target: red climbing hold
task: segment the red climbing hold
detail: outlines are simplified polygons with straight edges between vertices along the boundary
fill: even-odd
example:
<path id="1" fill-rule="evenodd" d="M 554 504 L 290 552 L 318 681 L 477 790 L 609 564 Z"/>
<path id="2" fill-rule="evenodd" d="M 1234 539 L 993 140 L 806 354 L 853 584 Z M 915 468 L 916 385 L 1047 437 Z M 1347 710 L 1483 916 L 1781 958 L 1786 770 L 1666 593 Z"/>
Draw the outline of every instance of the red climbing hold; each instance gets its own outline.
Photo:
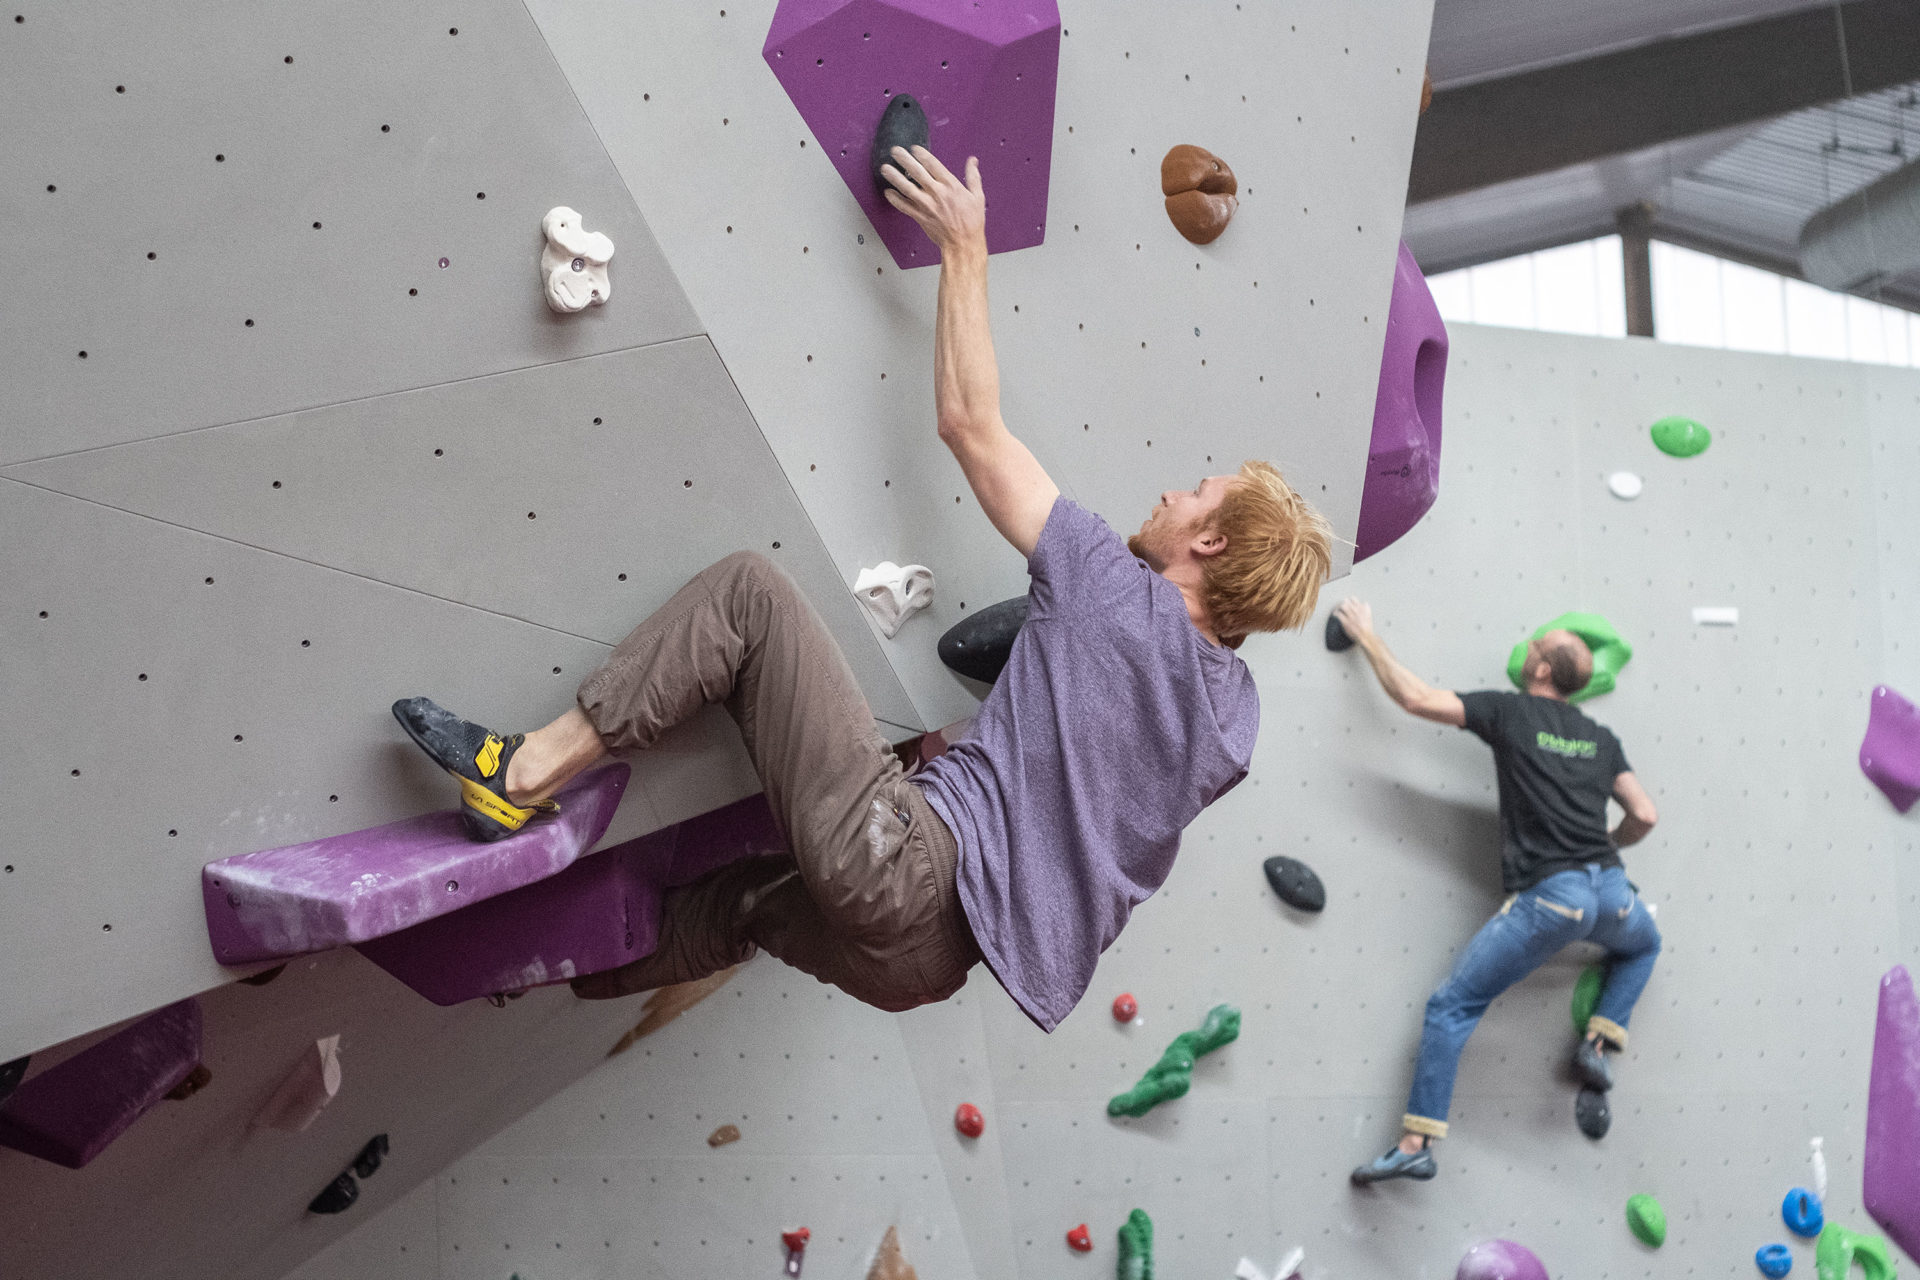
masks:
<path id="1" fill-rule="evenodd" d="M 1068 1231 L 1066 1238 L 1068 1245 L 1077 1252 L 1089 1252 L 1093 1249 L 1093 1245 L 1087 1224 L 1083 1223 Z"/>
<path id="2" fill-rule="evenodd" d="M 1112 1015 L 1117 1022 L 1129 1022 L 1134 1019 L 1138 1012 L 1138 1006 L 1134 997 L 1129 993 L 1123 993 L 1114 1000 L 1112 1007 Z"/>
<path id="3" fill-rule="evenodd" d="M 971 1103 L 963 1103 L 957 1108 L 954 1119 L 955 1128 L 963 1135 L 969 1138 L 978 1138 L 984 1131 L 985 1123 L 983 1113 Z"/>
<path id="4" fill-rule="evenodd" d="M 810 1230 L 803 1226 L 795 1230 L 783 1232 L 781 1238 L 788 1252 L 783 1274 L 789 1277 L 799 1277 L 801 1273 L 806 1245 L 810 1237 Z"/>

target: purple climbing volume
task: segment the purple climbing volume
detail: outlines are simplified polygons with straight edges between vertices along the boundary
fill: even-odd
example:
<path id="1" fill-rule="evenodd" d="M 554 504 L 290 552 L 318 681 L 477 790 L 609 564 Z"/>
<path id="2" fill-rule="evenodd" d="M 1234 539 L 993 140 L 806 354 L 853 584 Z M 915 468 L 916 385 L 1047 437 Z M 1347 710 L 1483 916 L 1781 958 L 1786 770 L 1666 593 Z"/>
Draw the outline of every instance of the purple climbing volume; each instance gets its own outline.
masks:
<path id="1" fill-rule="evenodd" d="M 1859 751 L 1859 762 L 1865 775 L 1883 791 L 1899 812 L 1906 813 L 1920 797 L 1920 709 L 1896 691 L 1884 685 L 1875 688 L 1870 697 L 1869 725 Z"/>
<path id="2" fill-rule="evenodd" d="M 1394 278 L 1353 556 L 1356 563 L 1385 548 L 1412 528 L 1436 500 L 1439 480 L 1442 398 L 1449 340 L 1437 307 L 1409 248 L 1402 242 Z"/>
<path id="3" fill-rule="evenodd" d="M 1907 968 L 1897 965 L 1881 979 L 1869 1090 L 1863 1174 L 1863 1205 L 1871 1216 L 1910 1257 L 1920 1263 L 1920 1001 Z"/>
<path id="4" fill-rule="evenodd" d="M 605 833 L 631 774 L 627 764 L 614 764 L 580 776 L 556 794 L 560 813 L 538 818 L 512 836 L 488 845 L 467 840 L 455 812 L 436 812 L 371 829 L 220 860 L 203 868 L 203 897 L 212 949 L 220 964 L 236 964 L 296 955 L 375 939 L 552 875 L 571 865 Z"/>

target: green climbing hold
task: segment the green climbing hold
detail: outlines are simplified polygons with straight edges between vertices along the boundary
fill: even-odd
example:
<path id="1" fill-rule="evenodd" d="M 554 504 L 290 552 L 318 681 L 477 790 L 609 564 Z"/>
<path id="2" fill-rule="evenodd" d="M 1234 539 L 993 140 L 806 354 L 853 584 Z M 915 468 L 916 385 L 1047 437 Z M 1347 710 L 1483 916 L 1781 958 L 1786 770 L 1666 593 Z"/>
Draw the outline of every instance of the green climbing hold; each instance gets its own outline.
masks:
<path id="1" fill-rule="evenodd" d="M 1589 1021 L 1593 1014 L 1604 982 L 1605 971 L 1602 965 L 1594 964 L 1583 969 L 1573 989 L 1571 1005 L 1571 1015 L 1576 1034 L 1584 1036 L 1588 1030 Z"/>
<path id="2" fill-rule="evenodd" d="M 1651 1195 L 1636 1194 L 1626 1202 L 1627 1224 L 1638 1239 L 1651 1247 L 1658 1248 L 1663 1244 L 1667 1233 L 1667 1224 L 1663 1208 Z"/>
<path id="3" fill-rule="evenodd" d="M 1506 672 L 1516 688 L 1525 688 L 1524 668 L 1528 644 L 1553 630 L 1570 630 L 1586 644 L 1592 653 L 1593 667 L 1589 682 L 1569 699 L 1577 703 L 1613 690 L 1619 672 L 1632 657 L 1633 649 L 1606 619 L 1597 614 L 1576 611 L 1564 614 L 1536 629 L 1528 640 L 1516 644 L 1510 654 Z"/>
<path id="4" fill-rule="evenodd" d="M 1711 442 L 1711 433 L 1705 426 L 1695 420 L 1681 416 L 1669 416 L 1654 423 L 1650 430 L 1654 444 L 1667 455 L 1678 457 L 1691 457 L 1705 451 Z"/>
<path id="5" fill-rule="evenodd" d="M 1821 1232 L 1816 1245 L 1816 1268 L 1818 1280 L 1851 1280 L 1851 1271 L 1855 1263 L 1859 1264 L 1867 1280 L 1893 1280 L 1895 1269 L 1886 1238 L 1880 1235 L 1856 1234 L 1830 1221 Z"/>
<path id="6" fill-rule="evenodd" d="M 1235 1040 L 1239 1034 L 1241 1015 L 1237 1008 L 1223 1003 L 1210 1010 L 1200 1029 L 1178 1035 L 1160 1058 L 1131 1090 L 1111 1098 L 1107 1107 L 1109 1115 L 1141 1117 L 1159 1103 L 1184 1096 L 1190 1088 L 1192 1071 L 1197 1058 Z"/>
<path id="7" fill-rule="evenodd" d="M 1135 1208 L 1118 1231 L 1119 1253 L 1116 1272 L 1118 1280 L 1153 1280 L 1152 1242 L 1153 1228 L 1151 1220 L 1144 1210 Z"/>

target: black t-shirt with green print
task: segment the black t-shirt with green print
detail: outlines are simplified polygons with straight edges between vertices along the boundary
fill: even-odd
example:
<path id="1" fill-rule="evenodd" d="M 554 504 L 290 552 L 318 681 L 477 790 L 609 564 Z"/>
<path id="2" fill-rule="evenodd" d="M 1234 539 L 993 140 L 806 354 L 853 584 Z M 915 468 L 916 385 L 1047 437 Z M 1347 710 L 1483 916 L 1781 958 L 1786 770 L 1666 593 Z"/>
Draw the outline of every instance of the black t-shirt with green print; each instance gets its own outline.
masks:
<path id="1" fill-rule="evenodd" d="M 1495 753 L 1502 838 L 1502 875 L 1505 892 L 1518 893 L 1559 872 L 1592 863 L 1619 867 L 1620 858 L 1609 837 L 1606 805 L 1617 775 L 1631 770 L 1616 735 L 1567 702 L 1521 693 L 1489 690 L 1461 694 L 1466 716 L 1464 727 L 1486 741 Z"/>

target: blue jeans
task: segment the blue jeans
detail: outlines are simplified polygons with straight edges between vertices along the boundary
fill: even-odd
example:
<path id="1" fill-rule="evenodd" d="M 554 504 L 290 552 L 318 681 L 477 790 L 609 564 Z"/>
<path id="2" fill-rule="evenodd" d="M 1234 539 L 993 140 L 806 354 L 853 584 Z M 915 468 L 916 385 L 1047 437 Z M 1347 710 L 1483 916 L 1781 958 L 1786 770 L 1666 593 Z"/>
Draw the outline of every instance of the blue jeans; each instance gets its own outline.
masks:
<path id="1" fill-rule="evenodd" d="M 1571 942 L 1588 939 L 1610 952 L 1604 984 L 1587 1029 L 1624 1049 L 1631 1012 L 1649 978 L 1662 945 L 1651 913 L 1629 886 L 1623 868 L 1592 865 L 1558 873 L 1514 897 L 1470 941 L 1447 980 L 1429 999 L 1405 1123 L 1408 1130 L 1443 1138 L 1459 1059 L 1471 1032 L 1494 999 Z"/>

